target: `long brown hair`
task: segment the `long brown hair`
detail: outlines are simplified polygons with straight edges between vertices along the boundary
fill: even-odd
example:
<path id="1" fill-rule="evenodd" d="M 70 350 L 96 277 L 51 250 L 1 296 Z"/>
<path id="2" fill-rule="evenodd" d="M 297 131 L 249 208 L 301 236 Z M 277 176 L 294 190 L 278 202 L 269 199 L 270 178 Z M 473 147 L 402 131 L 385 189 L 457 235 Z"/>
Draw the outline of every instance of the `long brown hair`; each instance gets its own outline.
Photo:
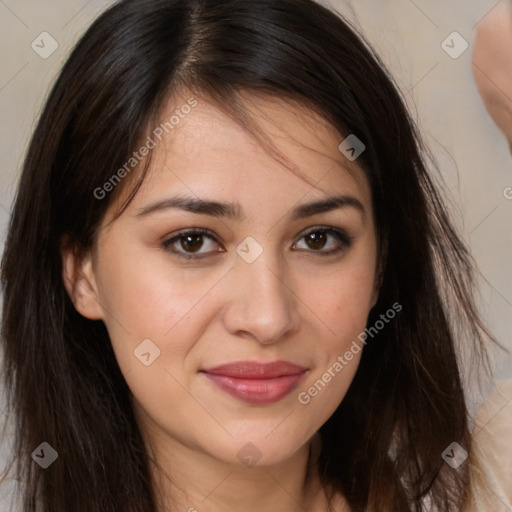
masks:
<path id="1" fill-rule="evenodd" d="M 439 191 L 428 171 L 419 135 L 390 76 L 368 43 L 338 15 L 310 0 L 122 0 L 111 7 L 92 24 L 66 61 L 47 101 L 30 143 L 15 201 L 2 264 L 4 381 L 16 428 L 13 455 L 25 512 L 114 511 L 155 512 L 157 501 L 150 477 L 148 457 L 132 410 L 130 392 L 117 363 L 104 323 L 86 319 L 77 313 L 63 286 L 60 245 L 65 238 L 79 252 L 89 249 L 108 207 L 130 180 L 123 181 L 102 200 L 94 193 L 127 161 L 161 111 L 166 97 L 184 88 L 215 103 L 251 132 L 255 130 L 240 99 L 240 91 L 266 94 L 279 99 L 294 100 L 320 113 L 345 137 L 353 133 L 367 147 L 358 160 L 370 184 L 381 252 L 386 256 L 379 299 L 368 320 L 370 326 L 396 301 L 404 308 L 364 349 L 358 371 L 341 405 L 321 429 L 320 475 L 326 488 L 344 494 L 353 511 L 420 511 L 425 496 L 443 512 L 459 511 L 465 503 L 469 478 L 467 463 L 454 470 L 443 461 L 442 452 L 454 441 L 471 453 L 468 415 L 458 360 L 456 332 L 471 349 L 477 362 L 486 362 L 484 342 L 487 335 L 472 300 L 473 264 L 466 248 L 450 222 Z M 45 471 L 32 461 L 30 453 L 44 441 L 58 450 L 58 460 Z M 138 185 L 144 178 L 144 172 L 138 174 Z"/>

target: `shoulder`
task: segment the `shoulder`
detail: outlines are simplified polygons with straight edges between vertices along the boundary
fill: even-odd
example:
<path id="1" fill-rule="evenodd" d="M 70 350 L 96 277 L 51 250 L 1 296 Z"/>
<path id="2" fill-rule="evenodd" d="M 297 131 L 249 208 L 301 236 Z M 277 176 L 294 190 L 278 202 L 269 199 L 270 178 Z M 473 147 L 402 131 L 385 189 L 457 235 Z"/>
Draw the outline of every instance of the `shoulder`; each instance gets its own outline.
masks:
<path id="1" fill-rule="evenodd" d="M 496 383 L 496 391 L 480 408 L 475 418 L 473 433 L 473 455 L 469 462 L 472 478 L 471 505 L 466 512 L 508 511 L 512 510 L 512 379 Z"/>

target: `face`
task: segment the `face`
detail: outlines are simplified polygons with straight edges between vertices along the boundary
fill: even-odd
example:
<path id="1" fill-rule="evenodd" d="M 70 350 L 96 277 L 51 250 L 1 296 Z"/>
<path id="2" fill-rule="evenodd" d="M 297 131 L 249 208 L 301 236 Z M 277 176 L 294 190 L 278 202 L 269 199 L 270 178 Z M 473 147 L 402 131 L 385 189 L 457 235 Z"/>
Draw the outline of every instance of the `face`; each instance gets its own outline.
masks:
<path id="1" fill-rule="evenodd" d="M 104 321 L 118 361 L 132 392 L 135 411 L 143 428 L 158 437 L 232 464 L 242 465 L 247 455 L 258 458 L 260 465 L 280 463 L 302 448 L 340 404 L 354 376 L 362 353 L 353 347 L 376 300 L 375 277 L 377 261 L 376 239 L 369 186 L 356 162 L 346 161 L 338 148 L 343 139 L 328 123 L 306 110 L 280 101 L 251 97 L 250 111 L 280 152 L 296 166 L 293 172 L 273 157 L 245 131 L 211 105 L 199 101 L 160 142 L 156 137 L 149 176 L 121 217 L 109 224 L 117 208 L 112 205 L 90 254 L 78 262 L 65 255 L 65 282 L 77 308 L 86 317 Z M 167 119 L 188 99 L 175 99 L 163 117 Z M 351 350 L 351 360 L 343 356 Z"/>

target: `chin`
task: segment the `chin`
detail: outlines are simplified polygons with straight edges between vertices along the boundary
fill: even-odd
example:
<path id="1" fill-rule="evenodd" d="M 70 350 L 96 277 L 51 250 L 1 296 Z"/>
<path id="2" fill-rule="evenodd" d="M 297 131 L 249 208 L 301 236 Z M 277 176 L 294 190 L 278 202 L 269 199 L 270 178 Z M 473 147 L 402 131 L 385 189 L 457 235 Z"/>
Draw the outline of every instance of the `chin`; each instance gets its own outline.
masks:
<path id="1" fill-rule="evenodd" d="M 254 432 L 250 435 L 236 438 L 229 441 L 229 450 L 218 453 L 219 458 L 229 464 L 240 467 L 268 467 L 277 465 L 285 462 L 296 455 L 303 446 L 308 442 L 301 439 L 294 442 L 287 436 L 275 436 L 272 440 L 272 436 L 267 432 L 258 435 Z"/>

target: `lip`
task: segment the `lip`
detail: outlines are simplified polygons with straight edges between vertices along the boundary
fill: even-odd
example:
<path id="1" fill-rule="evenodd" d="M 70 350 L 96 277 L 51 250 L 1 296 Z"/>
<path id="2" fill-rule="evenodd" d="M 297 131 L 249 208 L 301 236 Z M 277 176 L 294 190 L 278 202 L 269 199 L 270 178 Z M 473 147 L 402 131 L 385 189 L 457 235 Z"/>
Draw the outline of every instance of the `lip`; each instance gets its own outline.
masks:
<path id="1" fill-rule="evenodd" d="M 253 404 L 267 404 L 277 402 L 286 396 L 297 387 L 307 371 L 307 368 L 285 361 L 277 361 L 266 363 L 250 361 L 238 361 L 203 370 L 202 371 L 216 386 L 233 397 L 245 402 Z"/>

